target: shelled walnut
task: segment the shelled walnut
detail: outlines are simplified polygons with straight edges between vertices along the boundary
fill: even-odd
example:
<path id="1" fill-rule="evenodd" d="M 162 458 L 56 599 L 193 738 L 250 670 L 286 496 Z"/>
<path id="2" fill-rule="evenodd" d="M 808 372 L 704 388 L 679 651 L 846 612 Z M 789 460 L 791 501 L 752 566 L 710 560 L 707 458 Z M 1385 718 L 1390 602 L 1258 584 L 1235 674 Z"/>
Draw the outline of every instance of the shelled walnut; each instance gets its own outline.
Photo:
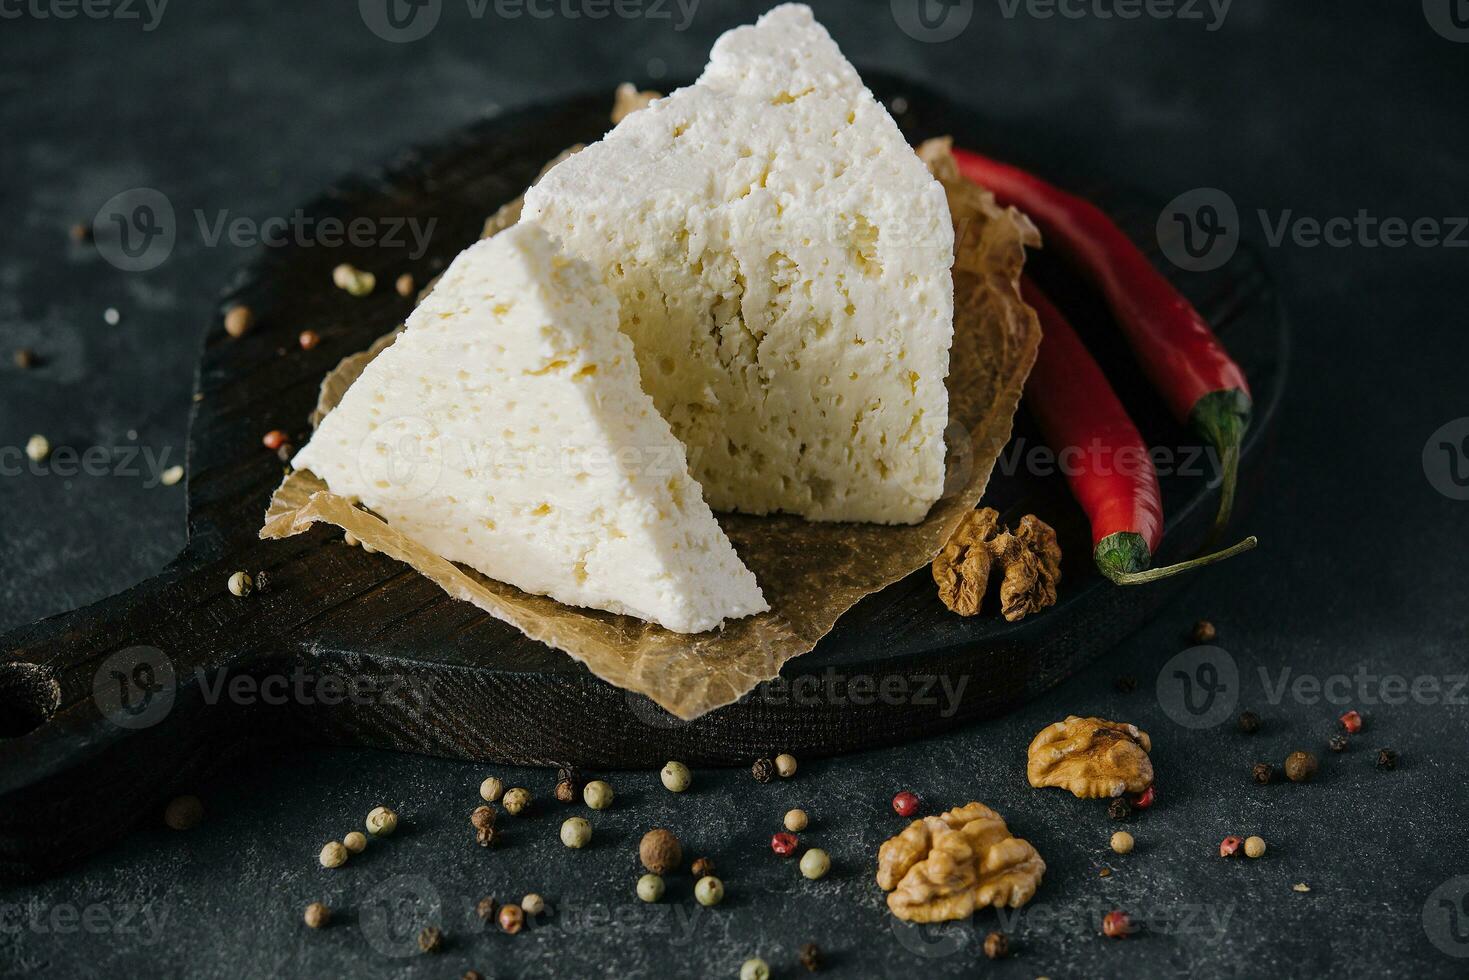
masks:
<path id="1" fill-rule="evenodd" d="M 977 909 L 989 906 L 1020 907 L 1032 898 L 1045 872 L 1045 864 L 1030 842 L 1012 836 L 1003 819 L 983 804 L 973 802 L 939 816 L 918 819 L 880 847 L 877 883 L 888 893 L 887 904 L 895 916 L 906 921 L 928 923 L 969 917 Z"/>
<path id="2" fill-rule="evenodd" d="M 1037 788 L 1055 786 L 1064 788 L 1081 798 L 1117 797 L 1126 792 L 1140 793 L 1153 783 L 1153 770 L 1148 754 L 1151 748 L 1149 736 L 1133 725 L 1096 718 L 1071 717 L 1048 726 L 1035 736 L 1028 749 L 1027 774 L 1030 785 Z"/>
<path id="3" fill-rule="evenodd" d="M 979 614 L 995 571 L 1004 574 L 999 587 L 1002 614 L 1007 621 L 1015 622 L 1056 602 L 1062 555 L 1053 529 L 1033 515 L 1026 515 L 1013 533 L 1000 524 L 998 512 L 988 507 L 968 513 L 933 562 L 932 573 L 945 606 L 965 617 Z"/>

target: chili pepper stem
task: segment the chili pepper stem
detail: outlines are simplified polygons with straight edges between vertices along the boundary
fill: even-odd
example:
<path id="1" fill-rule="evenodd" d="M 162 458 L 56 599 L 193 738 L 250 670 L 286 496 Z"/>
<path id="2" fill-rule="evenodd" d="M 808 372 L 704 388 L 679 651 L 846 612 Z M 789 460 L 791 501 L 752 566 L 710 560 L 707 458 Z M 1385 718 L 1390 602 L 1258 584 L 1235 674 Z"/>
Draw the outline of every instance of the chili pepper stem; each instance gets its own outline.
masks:
<path id="1" fill-rule="evenodd" d="M 1239 459 L 1243 437 L 1250 423 L 1251 405 L 1249 396 L 1237 389 L 1226 389 L 1212 392 L 1200 398 L 1190 413 L 1190 423 L 1216 450 L 1221 468 L 1221 496 L 1213 527 L 1205 547 L 1214 547 L 1229 523 L 1236 492 Z"/>
<path id="2" fill-rule="evenodd" d="M 1225 550 L 1166 567 L 1153 569 L 1148 568 L 1151 558 L 1147 545 L 1141 536 L 1132 532 L 1117 532 L 1102 539 L 1095 548 L 1094 556 L 1097 567 L 1114 584 L 1127 586 L 1146 584 L 1231 558 L 1257 547 L 1258 538 L 1251 536 Z"/>

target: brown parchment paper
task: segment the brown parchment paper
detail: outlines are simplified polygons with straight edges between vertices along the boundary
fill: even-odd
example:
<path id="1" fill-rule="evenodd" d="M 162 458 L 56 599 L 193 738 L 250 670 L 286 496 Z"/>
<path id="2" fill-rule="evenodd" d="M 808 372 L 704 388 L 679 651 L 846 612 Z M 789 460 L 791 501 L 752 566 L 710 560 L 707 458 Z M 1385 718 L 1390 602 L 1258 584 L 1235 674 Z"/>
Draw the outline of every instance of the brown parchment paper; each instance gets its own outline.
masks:
<path id="1" fill-rule="evenodd" d="M 948 384 L 950 399 L 946 493 L 920 525 L 906 527 L 808 522 L 794 517 L 717 516 L 742 559 L 756 576 L 772 609 L 704 634 L 683 636 L 630 617 L 566 606 L 485 577 L 438 556 L 348 500 L 334 494 L 309 470 L 290 473 L 271 501 L 260 536 L 277 539 L 300 533 L 319 520 L 342 528 L 365 544 L 412 566 L 455 597 L 470 602 L 532 638 L 569 654 L 610 684 L 645 695 L 679 718 L 689 720 L 738 699 L 762 682 L 774 678 L 787 660 L 810 651 L 848 609 L 864 598 L 931 562 L 963 516 L 977 505 L 1004 445 L 1041 337 L 1036 314 L 1020 299 L 1019 286 L 1025 247 L 1039 245 L 1039 233 L 1020 212 L 999 208 L 990 194 L 960 178 L 946 140 L 931 140 L 918 151 L 946 188 L 956 230 L 955 333 Z M 332 409 L 371 359 L 392 343 L 396 332 L 341 363 L 323 382 L 317 419 Z M 519 220 L 520 201 L 505 206 L 486 224 L 486 237 Z"/>

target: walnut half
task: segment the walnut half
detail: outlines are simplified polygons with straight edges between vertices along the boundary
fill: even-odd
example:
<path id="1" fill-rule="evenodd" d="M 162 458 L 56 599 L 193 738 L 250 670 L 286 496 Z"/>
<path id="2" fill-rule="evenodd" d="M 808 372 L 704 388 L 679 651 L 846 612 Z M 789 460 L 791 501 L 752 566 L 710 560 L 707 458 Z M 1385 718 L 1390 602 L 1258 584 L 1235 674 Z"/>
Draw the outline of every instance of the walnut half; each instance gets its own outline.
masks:
<path id="1" fill-rule="evenodd" d="M 888 893 L 887 904 L 894 915 L 905 921 L 927 923 L 966 918 L 977 909 L 990 906 L 1019 907 L 1032 898 L 1045 872 L 1045 864 L 1030 842 L 1012 836 L 1001 816 L 982 804 L 973 802 L 939 816 L 919 819 L 880 847 L 877 883 Z"/>
<path id="2" fill-rule="evenodd" d="M 1001 613 L 1007 621 L 1015 622 L 1056 602 L 1062 556 L 1054 530 L 1031 514 L 1024 517 L 1013 534 L 999 523 L 999 514 L 991 507 L 967 513 L 931 566 L 941 601 L 951 610 L 965 617 L 979 614 L 994 570 L 1004 573 L 1000 586 Z"/>
<path id="3" fill-rule="evenodd" d="M 1027 775 L 1030 785 L 1037 788 L 1055 786 L 1067 789 L 1080 798 L 1116 797 L 1126 792 L 1139 793 L 1153 783 L 1153 769 L 1148 754 L 1151 747 L 1149 736 L 1133 725 L 1092 717 L 1070 716 L 1063 721 L 1048 726 L 1036 735 L 1028 749 Z"/>

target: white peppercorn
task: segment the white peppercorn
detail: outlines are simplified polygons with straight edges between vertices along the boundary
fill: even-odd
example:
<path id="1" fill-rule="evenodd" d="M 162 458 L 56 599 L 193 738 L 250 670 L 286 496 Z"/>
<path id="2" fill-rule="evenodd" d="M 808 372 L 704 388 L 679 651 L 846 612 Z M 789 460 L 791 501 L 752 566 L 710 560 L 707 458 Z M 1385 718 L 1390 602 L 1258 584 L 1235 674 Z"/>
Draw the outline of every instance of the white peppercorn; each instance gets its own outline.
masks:
<path id="1" fill-rule="evenodd" d="M 500 800 L 505 791 L 503 781 L 497 777 L 492 776 L 486 778 L 480 785 L 480 796 L 487 802 L 495 802 Z"/>
<path id="2" fill-rule="evenodd" d="M 787 752 L 776 756 L 774 761 L 778 775 L 783 778 L 788 778 L 794 775 L 797 770 L 797 761 L 795 757 Z"/>
<path id="3" fill-rule="evenodd" d="M 319 856 L 319 860 L 322 867 L 332 869 L 342 866 L 348 859 L 349 853 L 347 849 L 341 842 L 332 841 L 324 845 Z"/>
<path id="4" fill-rule="evenodd" d="M 235 597 L 247 597 L 253 590 L 253 578 L 245 571 L 235 571 L 228 579 L 228 589 Z"/>
<path id="5" fill-rule="evenodd" d="M 670 761 L 664 765 L 660 775 L 663 784 L 669 791 L 677 793 L 687 790 L 691 783 L 691 773 L 687 766 L 680 762 Z"/>
<path id="6" fill-rule="evenodd" d="M 803 831 L 807 828 L 809 821 L 808 815 L 804 810 L 798 808 L 790 810 L 786 813 L 783 820 L 783 824 L 786 830 L 793 832 L 799 832 Z"/>
<path id="7" fill-rule="evenodd" d="M 652 873 L 646 873 L 637 881 L 636 892 L 638 897 L 645 903 L 651 903 L 658 902 L 663 897 L 665 890 L 665 884 L 663 879 L 660 875 Z"/>
<path id="8" fill-rule="evenodd" d="M 398 816 L 395 811 L 385 806 L 378 806 L 369 812 L 365 821 L 367 831 L 374 836 L 382 837 L 391 835 L 397 828 L 398 822 Z"/>
<path id="9" fill-rule="evenodd" d="M 740 980 L 769 980 L 771 973 L 768 963 L 760 957 L 752 957 L 742 964 L 740 972 Z"/>
<path id="10" fill-rule="evenodd" d="M 1122 854 L 1130 853 L 1134 849 L 1135 841 L 1132 835 L 1125 831 L 1118 831 L 1113 833 L 1110 839 L 1110 844 L 1111 848 L 1115 853 Z"/>
<path id="11" fill-rule="evenodd" d="M 530 893 L 523 897 L 520 905 L 525 914 L 532 916 L 537 916 L 545 912 L 546 904 L 542 896 L 537 893 Z"/>
<path id="12" fill-rule="evenodd" d="M 581 817 L 571 817 L 564 821 L 560 830 L 560 839 L 567 848 L 580 849 L 590 842 L 592 835 L 592 827 L 586 819 Z"/>
<path id="13" fill-rule="evenodd" d="M 831 863 L 828 853 L 819 848 L 812 848 L 803 854 L 799 863 L 801 873 L 808 879 L 816 880 L 825 876 L 830 869 Z"/>
<path id="14" fill-rule="evenodd" d="M 43 435 L 37 434 L 30 437 L 25 448 L 26 455 L 33 463 L 39 463 L 43 461 L 50 455 L 51 447 L 49 440 Z"/>
<path id="15" fill-rule="evenodd" d="M 507 813 L 513 816 L 519 815 L 529 807 L 532 799 L 530 792 L 522 787 L 516 787 L 505 791 L 501 800 L 502 805 Z"/>
<path id="16" fill-rule="evenodd" d="M 613 803 L 614 793 L 612 787 L 605 780 L 596 780 L 588 783 L 584 788 L 583 797 L 586 805 L 595 810 L 605 809 Z"/>
<path id="17" fill-rule="evenodd" d="M 1260 836 L 1249 836 L 1244 843 L 1244 851 L 1248 858 L 1258 858 L 1263 856 L 1266 851 L 1266 842 Z"/>
<path id="18" fill-rule="evenodd" d="M 342 842 L 344 846 L 350 853 L 355 854 L 360 853 L 366 849 L 367 845 L 367 839 L 365 835 L 358 831 L 353 831 L 345 835 Z"/>
<path id="19" fill-rule="evenodd" d="M 724 885 L 720 879 L 711 875 L 699 879 L 695 886 L 695 897 L 699 904 L 706 907 L 717 905 L 724 899 Z"/>

